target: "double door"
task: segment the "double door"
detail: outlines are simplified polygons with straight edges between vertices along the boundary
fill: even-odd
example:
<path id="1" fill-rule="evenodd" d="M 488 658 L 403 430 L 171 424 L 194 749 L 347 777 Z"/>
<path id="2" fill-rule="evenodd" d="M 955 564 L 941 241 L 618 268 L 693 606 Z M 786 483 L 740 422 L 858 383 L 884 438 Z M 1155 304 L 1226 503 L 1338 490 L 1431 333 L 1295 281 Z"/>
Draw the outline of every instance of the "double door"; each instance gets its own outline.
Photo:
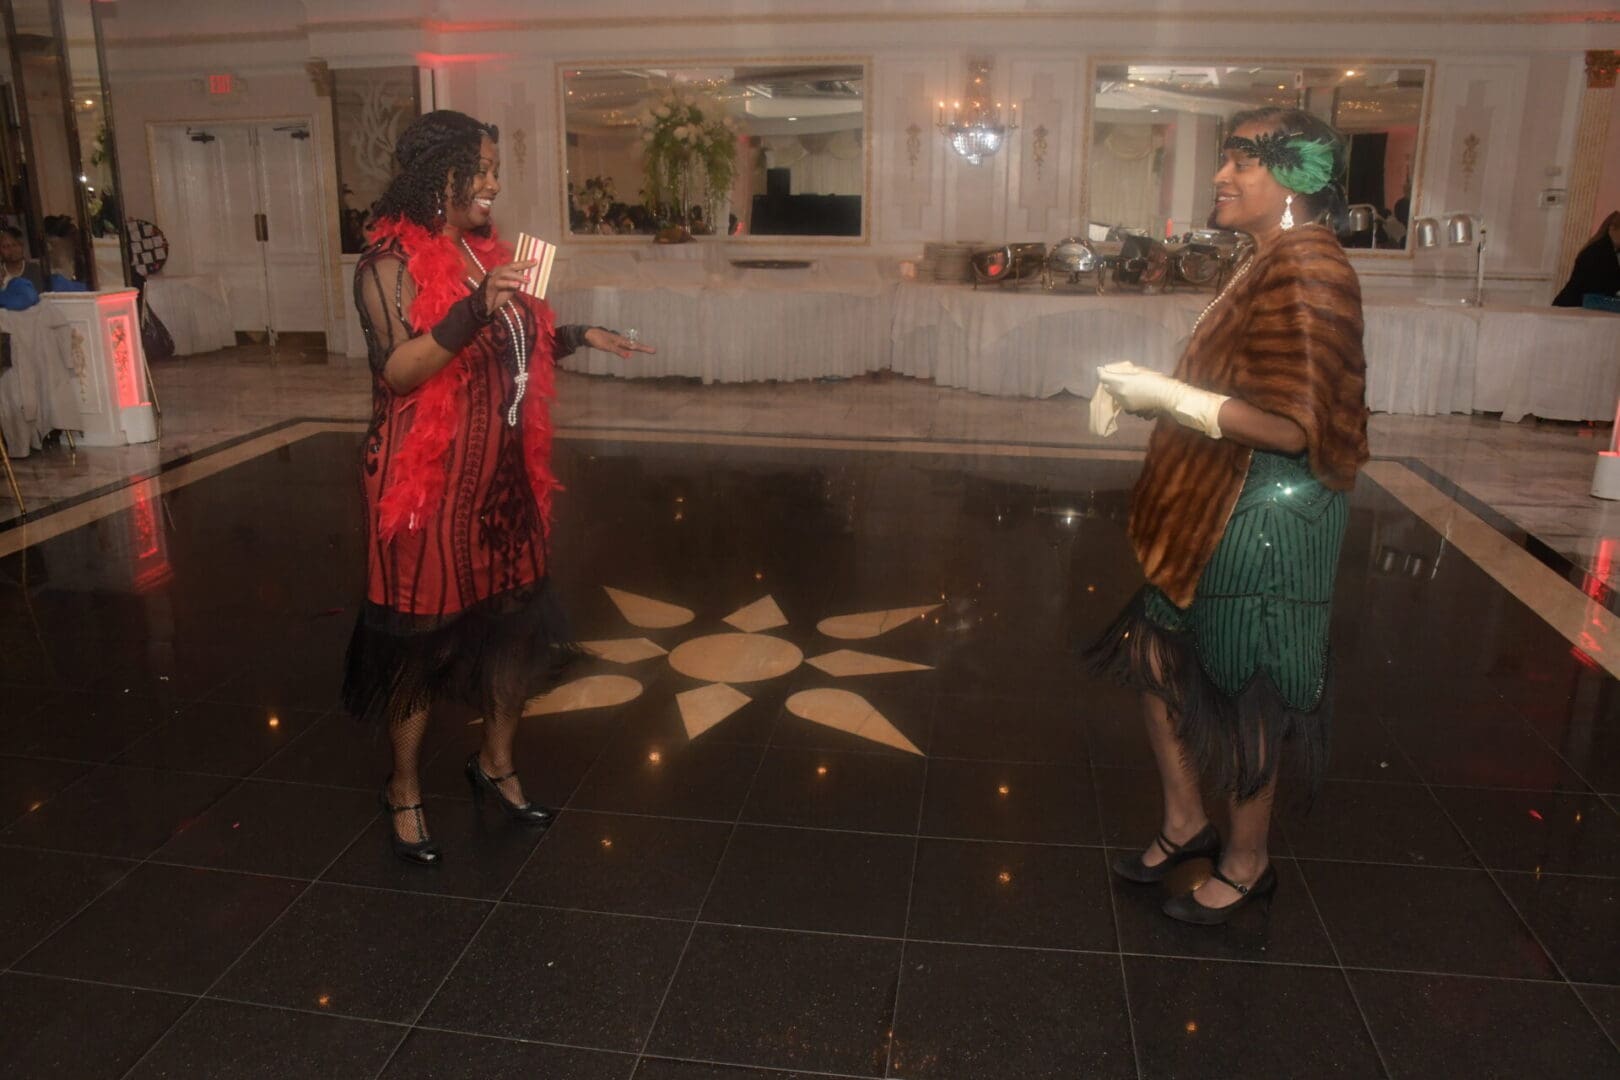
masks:
<path id="1" fill-rule="evenodd" d="M 323 332 L 326 328 L 319 174 L 308 120 L 153 125 L 151 133 L 159 225 L 170 240 L 171 260 L 163 273 L 209 276 L 223 284 L 235 330 L 255 336 L 297 332 Z"/>

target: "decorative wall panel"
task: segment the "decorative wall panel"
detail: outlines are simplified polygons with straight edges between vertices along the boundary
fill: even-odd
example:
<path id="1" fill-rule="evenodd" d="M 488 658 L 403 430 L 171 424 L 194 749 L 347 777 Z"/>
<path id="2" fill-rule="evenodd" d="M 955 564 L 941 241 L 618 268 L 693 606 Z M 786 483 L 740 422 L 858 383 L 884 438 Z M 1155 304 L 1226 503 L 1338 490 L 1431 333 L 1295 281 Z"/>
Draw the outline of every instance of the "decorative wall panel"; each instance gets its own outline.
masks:
<path id="1" fill-rule="evenodd" d="M 947 93 L 948 62 L 942 58 L 891 60 L 880 57 L 874 60 L 873 194 L 876 213 L 876 237 L 883 242 L 924 242 L 943 238 L 943 176 L 947 147 L 934 125 L 935 102 Z"/>
<path id="2" fill-rule="evenodd" d="M 1011 67 L 1012 96 L 1019 106 L 1021 126 L 1012 140 L 1008 165 L 1008 208 L 1005 231 L 1008 240 L 1052 241 L 1079 231 L 1076 207 L 1078 184 L 1075 169 L 1080 128 L 1080 88 L 1085 76 L 1084 60 L 1064 59 L 1013 61 Z"/>

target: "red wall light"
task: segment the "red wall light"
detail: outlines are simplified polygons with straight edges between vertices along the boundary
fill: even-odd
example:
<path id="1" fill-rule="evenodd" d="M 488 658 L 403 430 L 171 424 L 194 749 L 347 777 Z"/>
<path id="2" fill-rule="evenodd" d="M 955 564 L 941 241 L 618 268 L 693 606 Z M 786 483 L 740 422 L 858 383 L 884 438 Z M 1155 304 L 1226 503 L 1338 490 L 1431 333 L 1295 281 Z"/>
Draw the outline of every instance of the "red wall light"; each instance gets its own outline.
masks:
<path id="1" fill-rule="evenodd" d="M 232 92 L 234 84 L 234 77 L 229 74 L 212 74 L 207 76 L 208 92 L 212 95 L 224 95 Z"/>

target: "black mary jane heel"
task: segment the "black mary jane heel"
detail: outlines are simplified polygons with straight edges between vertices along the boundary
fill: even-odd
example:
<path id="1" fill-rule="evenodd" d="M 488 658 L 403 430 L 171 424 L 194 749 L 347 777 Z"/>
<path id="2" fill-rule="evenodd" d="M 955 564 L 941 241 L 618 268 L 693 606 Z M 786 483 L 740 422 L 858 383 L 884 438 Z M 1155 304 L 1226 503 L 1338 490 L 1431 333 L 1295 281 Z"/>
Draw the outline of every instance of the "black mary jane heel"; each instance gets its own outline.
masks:
<path id="1" fill-rule="evenodd" d="M 1195 858 L 1208 858 L 1213 860 L 1219 855 L 1221 843 L 1219 834 L 1213 824 L 1207 824 L 1202 830 L 1183 844 L 1175 844 L 1161 831 L 1154 840 L 1167 857 L 1159 863 L 1150 866 L 1144 862 L 1140 853 L 1122 854 L 1116 856 L 1111 864 L 1112 871 L 1122 879 L 1139 884 L 1154 884 L 1162 881 L 1176 866 Z"/>
<path id="2" fill-rule="evenodd" d="M 547 828 L 555 818 L 555 812 L 531 801 L 521 804 L 515 803 L 506 797 L 498 785 L 513 778 L 516 774 L 512 773 L 498 777 L 492 777 L 484 773 L 478 761 L 478 755 L 475 751 L 467 760 L 464 771 L 471 790 L 474 804 L 481 808 L 487 795 L 492 795 L 496 804 L 510 820 L 534 827 Z"/>
<path id="3" fill-rule="evenodd" d="M 386 783 L 379 795 L 379 801 L 384 810 L 389 814 L 390 836 L 393 853 L 401 860 L 414 865 L 427 866 L 437 865 L 441 860 L 441 851 L 428 834 L 422 814 L 423 803 L 402 806 L 393 805 L 388 793 L 389 788 Z M 421 840 L 414 842 L 405 841 L 394 826 L 394 815 L 408 812 L 413 813 Z"/>
<path id="4" fill-rule="evenodd" d="M 1269 900 L 1278 887 L 1278 877 L 1273 865 L 1269 864 L 1260 876 L 1250 885 L 1239 884 L 1223 874 L 1217 866 L 1211 869 L 1211 878 L 1227 885 L 1239 893 L 1238 899 L 1222 907 L 1209 907 L 1198 902 L 1195 897 L 1196 891 L 1171 897 L 1162 907 L 1164 914 L 1180 922 L 1198 925 L 1220 925 L 1230 920 L 1242 909 L 1257 901 Z"/>

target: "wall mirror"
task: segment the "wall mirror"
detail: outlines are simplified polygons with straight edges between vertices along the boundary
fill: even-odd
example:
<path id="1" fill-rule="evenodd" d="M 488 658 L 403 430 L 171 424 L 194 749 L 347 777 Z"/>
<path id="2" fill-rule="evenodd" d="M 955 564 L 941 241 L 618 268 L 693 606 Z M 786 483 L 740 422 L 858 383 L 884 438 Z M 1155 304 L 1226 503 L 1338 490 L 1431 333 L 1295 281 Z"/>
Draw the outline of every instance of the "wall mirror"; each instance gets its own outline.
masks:
<path id="1" fill-rule="evenodd" d="M 1087 195 L 1092 232 L 1101 240 L 1109 231 L 1132 231 L 1160 237 L 1205 227 L 1213 202 L 1212 177 L 1221 160 L 1221 148 L 1236 112 L 1263 106 L 1298 107 L 1325 118 L 1350 139 L 1346 198 L 1354 211 L 1339 236 L 1345 247 L 1403 254 L 1412 252 L 1408 224 L 1421 176 L 1422 131 L 1433 66 L 1425 62 L 1377 63 L 1214 63 L 1206 61 L 1108 61 L 1095 64 Z"/>
<path id="2" fill-rule="evenodd" d="M 0 25 L 4 26 L 8 60 L 1 96 L 5 98 L 4 131 L 0 133 L 0 173 L 5 191 L 0 197 L 0 218 L 25 234 L 28 256 L 39 260 L 44 270 L 93 286 L 112 288 L 124 284 L 123 221 L 117 193 L 119 179 L 111 132 L 111 106 L 105 85 L 98 9 L 90 0 L 0 0 Z"/>
<path id="3" fill-rule="evenodd" d="M 412 65 L 330 70 L 334 141 L 340 209 L 341 242 L 343 254 L 358 254 L 366 248 L 365 226 L 369 208 L 381 197 L 394 171 L 393 151 L 399 134 L 422 112 L 418 69 Z"/>
<path id="4" fill-rule="evenodd" d="M 566 148 L 563 190 L 565 220 L 573 237 L 668 235 L 672 227 L 697 235 L 725 235 L 732 238 L 803 236 L 856 239 L 865 236 L 868 211 L 868 66 L 860 59 L 767 63 L 684 63 L 679 68 L 649 65 L 563 65 L 559 68 Z"/>

